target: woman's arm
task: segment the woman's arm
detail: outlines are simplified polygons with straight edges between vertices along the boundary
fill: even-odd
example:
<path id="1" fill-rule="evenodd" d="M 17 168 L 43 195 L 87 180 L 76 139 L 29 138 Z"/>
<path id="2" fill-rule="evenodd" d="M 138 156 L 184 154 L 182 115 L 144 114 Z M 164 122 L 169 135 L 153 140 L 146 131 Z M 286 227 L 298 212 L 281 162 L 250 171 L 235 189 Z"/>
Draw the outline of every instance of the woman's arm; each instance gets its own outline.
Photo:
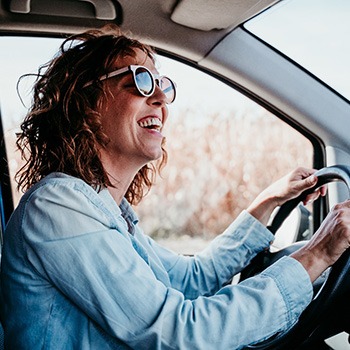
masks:
<path id="1" fill-rule="evenodd" d="M 176 289 L 181 290 L 188 298 L 195 298 L 200 295 L 210 295 L 214 293 L 245 267 L 255 255 L 264 249 L 267 249 L 274 239 L 273 235 L 267 230 L 265 226 L 273 210 L 287 201 L 298 196 L 305 190 L 314 186 L 318 179 L 312 175 L 316 170 L 303 168 L 298 168 L 263 191 L 249 207 L 247 211 L 242 213 L 228 228 L 223 234 L 219 236 L 209 245 L 207 249 L 191 258 L 185 258 L 178 256 L 173 256 L 163 248 L 151 243 L 168 271 L 173 285 Z M 314 200 L 320 195 L 325 195 L 325 188 L 322 188 L 305 198 L 305 202 Z"/>
<path id="2" fill-rule="evenodd" d="M 270 186 L 260 194 L 257 198 L 227 229 L 223 234 L 219 236 L 209 245 L 207 249 L 191 258 L 178 256 L 159 246 L 149 238 L 148 243 L 155 250 L 155 254 L 160 257 L 169 274 L 173 287 L 183 292 L 186 297 L 192 299 L 202 295 L 212 295 L 246 266 L 255 255 L 264 249 L 267 249 L 274 239 L 273 235 L 266 229 L 265 225 L 275 207 L 281 205 L 289 199 L 299 196 L 302 192 L 316 184 L 317 178 L 311 175 L 316 171 L 312 169 L 298 168 Z M 316 199 L 320 194 L 325 195 L 325 187 L 306 197 L 305 202 Z"/>
<path id="3" fill-rule="evenodd" d="M 154 251 L 155 255 L 158 257 L 168 273 L 172 287 L 182 292 L 186 298 L 194 299 L 202 295 L 212 295 L 216 292 L 246 266 L 253 257 L 262 250 L 267 249 L 274 238 L 270 231 L 263 225 L 246 211 L 243 211 L 222 234 L 218 236 L 201 252 L 192 256 L 183 256 L 172 252 L 159 245 L 147 236 L 140 237 L 140 241 L 144 240 L 143 245 Z"/>

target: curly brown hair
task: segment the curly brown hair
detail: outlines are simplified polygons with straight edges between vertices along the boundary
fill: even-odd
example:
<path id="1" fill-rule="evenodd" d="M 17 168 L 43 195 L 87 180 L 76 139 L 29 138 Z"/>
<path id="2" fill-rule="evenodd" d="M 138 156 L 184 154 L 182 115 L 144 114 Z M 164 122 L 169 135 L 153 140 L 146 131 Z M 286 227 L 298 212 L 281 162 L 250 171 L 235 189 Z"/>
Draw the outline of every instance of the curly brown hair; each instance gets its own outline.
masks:
<path id="1" fill-rule="evenodd" d="M 16 174 L 19 189 L 26 190 L 52 172 L 62 172 L 80 178 L 90 185 L 97 189 L 112 185 L 101 162 L 98 149 L 107 145 L 109 141 L 101 126 L 101 115 L 95 111 L 102 96 L 106 95 L 98 78 L 111 70 L 117 57 L 135 56 L 135 48 L 143 51 L 154 61 L 154 52 L 152 48 L 122 34 L 118 27 L 111 24 L 100 29 L 92 30 L 69 37 L 63 42 L 57 55 L 53 60 L 39 68 L 33 91 L 33 103 L 21 126 L 21 132 L 17 134 L 17 145 L 25 162 L 24 166 Z M 166 164 L 168 156 L 162 144 L 163 156 L 157 163 L 150 163 L 141 168 L 134 178 L 125 195 L 126 199 L 132 204 L 137 204 L 154 183 L 155 174 Z M 90 87 L 83 88 L 88 81 L 93 81 Z"/>

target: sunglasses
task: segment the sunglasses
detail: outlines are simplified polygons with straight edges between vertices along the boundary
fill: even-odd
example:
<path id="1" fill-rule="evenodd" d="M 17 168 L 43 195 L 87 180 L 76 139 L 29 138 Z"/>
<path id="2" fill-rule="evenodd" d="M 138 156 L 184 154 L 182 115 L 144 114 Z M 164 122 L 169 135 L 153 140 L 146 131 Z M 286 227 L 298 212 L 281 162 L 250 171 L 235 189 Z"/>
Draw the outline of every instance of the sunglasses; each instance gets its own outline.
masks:
<path id="1" fill-rule="evenodd" d="M 136 87 L 138 91 L 142 96 L 149 97 L 154 93 L 156 85 L 160 88 L 166 97 L 165 101 L 168 105 L 175 101 L 176 93 L 176 84 L 169 78 L 165 76 L 161 76 L 153 74 L 149 69 L 143 66 L 137 65 L 129 65 L 129 66 L 115 70 L 99 77 L 100 81 L 130 72 L 132 72 L 133 76 L 133 80 Z M 84 85 L 84 88 L 88 86 L 92 85 L 93 81 L 90 81 Z"/>

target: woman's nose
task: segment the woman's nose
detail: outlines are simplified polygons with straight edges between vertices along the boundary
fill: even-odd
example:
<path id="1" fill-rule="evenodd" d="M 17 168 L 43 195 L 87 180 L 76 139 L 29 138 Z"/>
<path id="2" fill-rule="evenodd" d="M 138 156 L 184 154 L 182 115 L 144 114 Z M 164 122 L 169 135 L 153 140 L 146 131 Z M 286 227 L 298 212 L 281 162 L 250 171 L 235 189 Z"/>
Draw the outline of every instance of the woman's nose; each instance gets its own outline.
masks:
<path id="1" fill-rule="evenodd" d="M 166 96 L 165 94 L 158 84 L 159 84 L 159 81 L 156 81 L 156 84 L 154 92 L 152 95 L 148 97 L 148 101 L 152 104 L 156 104 L 157 105 L 162 106 L 166 105 Z"/>

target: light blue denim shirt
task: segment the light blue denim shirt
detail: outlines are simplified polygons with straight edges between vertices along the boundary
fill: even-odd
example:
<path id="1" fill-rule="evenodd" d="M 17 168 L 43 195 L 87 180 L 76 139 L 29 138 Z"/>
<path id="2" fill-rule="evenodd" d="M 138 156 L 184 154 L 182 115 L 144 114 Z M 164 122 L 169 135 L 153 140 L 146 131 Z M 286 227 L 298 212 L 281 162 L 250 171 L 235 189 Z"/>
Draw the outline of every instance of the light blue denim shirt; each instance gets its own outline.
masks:
<path id="1" fill-rule="evenodd" d="M 245 211 L 201 253 L 193 257 L 180 256 L 161 247 L 141 231 L 135 213 L 125 200 L 118 207 L 106 189 L 98 192 L 81 180 L 59 173 L 49 175 L 26 193 L 12 216 L 5 233 L 1 276 L 2 290 L 5 304 L 2 313 L 8 349 L 99 349 L 202 349 L 238 349 L 247 344 L 257 342 L 291 326 L 312 298 L 312 286 L 305 270 L 295 259 L 285 257 L 259 275 L 236 285 L 225 285 L 229 279 L 244 267 L 255 254 L 268 246 L 273 237 L 265 227 Z"/>

